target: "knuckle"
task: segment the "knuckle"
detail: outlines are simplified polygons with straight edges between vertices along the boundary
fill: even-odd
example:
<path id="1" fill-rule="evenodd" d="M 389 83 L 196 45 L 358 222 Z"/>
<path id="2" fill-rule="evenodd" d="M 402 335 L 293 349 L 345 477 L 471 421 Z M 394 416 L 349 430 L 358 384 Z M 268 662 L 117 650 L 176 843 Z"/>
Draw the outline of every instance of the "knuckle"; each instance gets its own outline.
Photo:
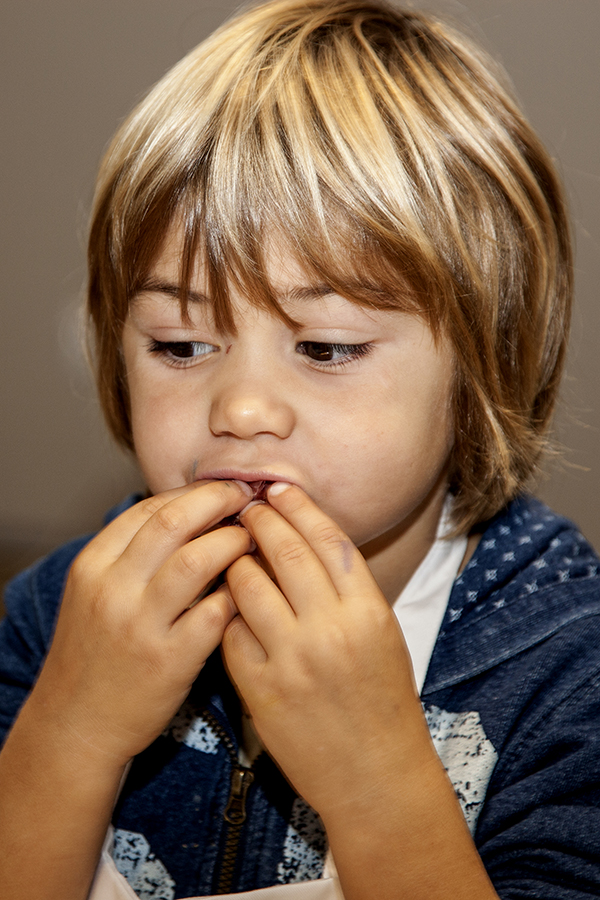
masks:
<path id="1" fill-rule="evenodd" d="M 150 518 L 160 511 L 165 505 L 165 500 L 160 497 L 160 495 L 153 495 L 143 500 L 138 504 L 138 508 L 146 514 Z"/>
<path id="2" fill-rule="evenodd" d="M 238 614 L 228 623 L 224 631 L 222 642 L 222 647 L 227 658 L 227 662 L 230 669 L 237 662 L 236 657 L 236 650 L 238 651 L 243 647 L 248 635 L 248 627 Z"/>
<path id="3" fill-rule="evenodd" d="M 313 543 L 335 550 L 344 546 L 348 540 L 342 532 L 334 525 L 330 523 L 326 523 L 316 527 L 312 536 Z"/>
<path id="4" fill-rule="evenodd" d="M 225 647 L 232 644 L 236 643 L 239 637 L 244 636 L 246 626 L 239 615 L 233 618 L 228 624 L 224 632 L 223 643 Z"/>
<path id="5" fill-rule="evenodd" d="M 180 549 L 176 555 L 177 566 L 181 575 L 187 578 L 197 579 L 206 575 L 209 571 L 211 567 L 212 557 L 205 550 L 197 544 L 193 545 L 187 544 Z"/>
<path id="6" fill-rule="evenodd" d="M 261 593 L 261 582 L 260 573 L 256 571 L 254 567 L 245 564 L 243 557 L 228 568 L 228 582 L 235 595 L 247 597 L 251 603 L 254 597 L 258 598 Z"/>
<path id="7" fill-rule="evenodd" d="M 210 596 L 203 601 L 204 606 L 203 613 L 203 628 L 211 632 L 223 633 L 229 622 L 231 617 L 224 604 L 215 597 Z"/>
<path id="8" fill-rule="evenodd" d="M 77 585 L 87 577 L 90 569 L 89 563 L 90 551 L 86 554 L 82 552 L 75 558 L 70 567 L 68 579 L 70 583 Z"/>
<path id="9" fill-rule="evenodd" d="M 91 547 L 86 547 L 75 559 L 70 566 L 67 583 L 69 587 L 77 593 L 82 592 L 95 585 L 101 578 L 103 568 L 101 562 L 101 560 Z"/>
<path id="10" fill-rule="evenodd" d="M 307 548 L 302 544 L 293 540 L 284 541 L 274 549 L 273 556 L 273 562 L 276 568 L 278 564 L 285 566 L 295 565 L 296 566 L 304 564 L 308 557 Z"/>
<path id="11" fill-rule="evenodd" d="M 324 630 L 317 648 L 322 652 L 323 659 L 328 660 L 346 658 L 348 655 L 353 656 L 353 648 L 351 639 L 345 629 L 339 626 L 331 626 Z"/>
<path id="12" fill-rule="evenodd" d="M 157 527 L 158 530 L 165 533 L 169 536 L 174 536 L 180 533 L 184 524 L 182 518 L 181 514 L 177 514 L 170 504 L 161 506 L 152 517 L 153 524 Z"/>

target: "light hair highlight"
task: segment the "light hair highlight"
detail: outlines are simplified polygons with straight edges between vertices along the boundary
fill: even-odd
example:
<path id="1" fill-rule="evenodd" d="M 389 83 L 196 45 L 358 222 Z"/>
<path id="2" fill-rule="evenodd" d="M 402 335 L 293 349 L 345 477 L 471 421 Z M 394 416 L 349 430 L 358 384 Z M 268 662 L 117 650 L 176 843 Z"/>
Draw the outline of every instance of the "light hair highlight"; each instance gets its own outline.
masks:
<path id="1" fill-rule="evenodd" d="M 467 530 L 493 516 L 528 483 L 543 450 L 564 359 L 572 288 L 569 235 L 561 188 L 550 159 L 516 105 L 495 63 L 446 23 L 373 0 L 274 0 L 244 11 L 188 55 L 162 79 L 119 130 L 103 161 L 97 188 L 89 245 L 89 306 L 96 333 L 99 387 L 107 420 L 117 439 L 131 447 L 127 385 L 120 353 L 120 337 L 129 302 L 154 261 L 170 227 L 182 227 L 182 304 L 198 252 L 202 256 L 218 324 L 233 328 L 228 288 L 233 284 L 255 302 L 286 318 L 269 283 L 265 250 L 274 234 L 314 278 L 354 301 L 382 308 L 410 309 L 425 317 L 435 333 L 447 334 L 457 359 L 453 403 L 455 438 L 450 470 L 456 530 Z"/>

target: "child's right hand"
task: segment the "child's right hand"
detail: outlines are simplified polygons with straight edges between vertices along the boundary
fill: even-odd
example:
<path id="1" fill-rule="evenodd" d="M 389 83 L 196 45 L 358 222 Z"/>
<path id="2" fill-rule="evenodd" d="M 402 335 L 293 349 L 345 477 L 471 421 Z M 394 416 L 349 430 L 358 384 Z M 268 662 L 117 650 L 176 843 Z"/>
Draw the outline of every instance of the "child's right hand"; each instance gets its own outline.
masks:
<path id="1" fill-rule="evenodd" d="M 235 611 L 226 591 L 218 590 L 188 609 L 215 576 L 252 548 L 249 533 L 241 527 L 227 527 L 204 533 L 224 517 L 238 513 L 252 498 L 251 488 L 237 482 L 221 481 L 183 487 L 144 500 L 115 519 L 87 545 L 74 562 L 69 575 L 53 642 L 34 691 L 37 703 L 47 704 L 58 727 L 69 732 L 72 740 L 108 761 L 122 766 L 156 739 L 180 706 L 210 653 L 217 647 Z"/>

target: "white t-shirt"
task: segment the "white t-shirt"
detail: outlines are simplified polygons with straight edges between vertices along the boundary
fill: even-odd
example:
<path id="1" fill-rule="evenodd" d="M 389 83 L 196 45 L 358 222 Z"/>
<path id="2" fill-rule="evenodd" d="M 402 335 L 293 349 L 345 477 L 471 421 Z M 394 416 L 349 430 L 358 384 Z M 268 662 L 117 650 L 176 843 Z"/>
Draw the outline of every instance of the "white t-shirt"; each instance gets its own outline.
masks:
<path id="1" fill-rule="evenodd" d="M 444 536 L 450 529 L 451 498 L 447 498 L 437 529 L 436 538 L 429 551 L 408 582 L 393 607 L 402 629 L 412 661 L 418 692 L 422 690 L 432 653 L 448 603 L 452 588 L 467 548 L 467 535 L 445 540 Z"/>

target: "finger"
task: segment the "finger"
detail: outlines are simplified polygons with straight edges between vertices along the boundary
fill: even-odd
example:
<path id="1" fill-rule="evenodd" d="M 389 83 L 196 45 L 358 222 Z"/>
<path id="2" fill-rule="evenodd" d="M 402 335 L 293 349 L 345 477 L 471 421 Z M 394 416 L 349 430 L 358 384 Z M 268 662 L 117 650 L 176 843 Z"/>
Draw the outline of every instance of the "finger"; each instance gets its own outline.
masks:
<path id="1" fill-rule="evenodd" d="M 230 616 L 221 640 L 223 657 L 228 673 L 234 682 L 238 685 L 238 678 L 242 673 L 247 673 L 249 669 L 255 670 L 255 666 L 264 664 L 267 659 L 266 652 L 242 617 L 232 596 L 228 583 L 224 583 L 211 598 L 220 596 L 227 603 Z M 230 663 L 232 664 L 237 677 L 234 677 L 233 672 L 230 668 Z"/>
<path id="2" fill-rule="evenodd" d="M 96 551 L 98 555 L 110 561 L 111 557 L 118 558 L 142 526 L 159 510 L 167 503 L 197 488 L 194 484 L 183 486 L 143 499 L 127 509 L 106 525 L 93 539 L 88 546 L 88 551 Z"/>
<path id="3" fill-rule="evenodd" d="M 226 585 L 223 584 L 211 594 L 183 613 L 173 624 L 172 634 L 182 660 L 195 660 L 195 671 L 221 643 L 226 628 L 237 614 L 237 610 Z"/>
<path id="4" fill-rule="evenodd" d="M 247 503 L 250 490 L 246 484 L 230 481 L 214 481 L 196 487 L 159 506 L 146 520 L 132 538 L 115 564 L 117 568 L 140 580 L 149 582 L 174 552 L 219 522 L 223 518 L 239 512 Z"/>
<path id="5" fill-rule="evenodd" d="M 376 582 L 363 556 L 350 539 L 334 521 L 329 517 L 297 486 L 279 482 L 270 487 L 267 496 L 269 504 L 282 516 L 307 543 L 327 572 L 337 593 L 341 598 L 351 596 L 361 595 L 365 592 L 372 590 Z"/>
<path id="6" fill-rule="evenodd" d="M 287 601 L 297 615 L 312 605 L 316 596 L 322 606 L 330 602 L 338 602 L 336 590 L 324 566 L 308 543 L 291 524 L 273 508 L 266 504 L 254 504 L 242 512 L 240 520 L 252 535 L 260 551 L 273 571 L 275 579 Z"/>
<path id="7" fill-rule="evenodd" d="M 267 653 L 262 645 L 241 615 L 236 615 L 226 627 L 222 641 L 222 651 L 227 670 L 234 683 L 238 686 L 247 683 L 249 677 L 256 677 L 258 672 L 267 660 Z"/>
<path id="8" fill-rule="evenodd" d="M 173 622 L 203 596 L 215 578 L 243 554 L 248 553 L 252 546 L 252 540 L 249 534 L 244 528 L 237 526 L 229 526 L 208 533 L 188 542 L 174 552 L 170 556 L 153 577 L 146 588 L 144 600 L 144 612 L 150 615 L 155 615 L 159 621 Z"/>
<path id="9" fill-rule="evenodd" d="M 296 623 L 296 615 L 288 601 L 257 560 L 247 554 L 235 561 L 227 570 L 227 582 L 234 602 L 246 624 L 269 656 L 274 647 L 285 641 Z"/>

